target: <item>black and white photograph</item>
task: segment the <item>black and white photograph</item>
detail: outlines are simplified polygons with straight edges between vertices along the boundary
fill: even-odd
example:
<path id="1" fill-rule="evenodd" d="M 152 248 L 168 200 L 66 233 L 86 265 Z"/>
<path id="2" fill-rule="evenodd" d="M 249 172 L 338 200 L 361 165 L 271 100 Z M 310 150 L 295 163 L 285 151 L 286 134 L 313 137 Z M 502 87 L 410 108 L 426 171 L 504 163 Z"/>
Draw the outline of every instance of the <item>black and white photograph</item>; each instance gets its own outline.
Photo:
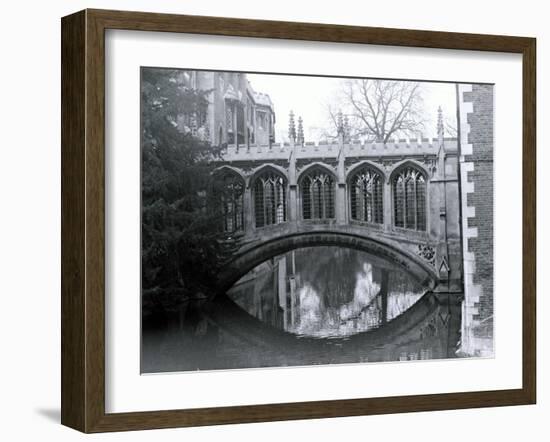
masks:
<path id="1" fill-rule="evenodd" d="M 358 78 L 149 67 L 141 67 L 141 374 L 194 371 L 394 362 L 493 357 L 493 121 L 494 85 L 362 77 Z"/>
<path id="2" fill-rule="evenodd" d="M 545 441 L 550 413 L 550 384 L 542 376 L 550 367 L 550 321 L 545 320 L 550 288 L 549 198 L 550 136 L 544 127 L 550 113 L 550 28 L 543 3 L 527 0 L 507 9 L 501 2 L 462 1 L 453 5 L 434 0 L 378 2 L 221 1 L 23 0 L 4 4 L 3 38 L 2 189 L 1 249 L 2 291 L 2 441 L 77 442 L 93 435 L 93 442 L 116 441 L 330 442 L 359 438 L 406 442 Z"/>

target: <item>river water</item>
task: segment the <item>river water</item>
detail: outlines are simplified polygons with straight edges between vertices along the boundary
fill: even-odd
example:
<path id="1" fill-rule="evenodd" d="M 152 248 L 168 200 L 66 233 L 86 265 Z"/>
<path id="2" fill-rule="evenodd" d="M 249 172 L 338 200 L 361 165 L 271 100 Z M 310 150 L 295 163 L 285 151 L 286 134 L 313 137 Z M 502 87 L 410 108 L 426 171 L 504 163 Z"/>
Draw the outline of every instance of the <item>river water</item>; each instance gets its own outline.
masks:
<path id="1" fill-rule="evenodd" d="M 197 300 L 183 303 L 177 312 L 158 318 L 143 318 L 142 353 L 141 368 L 143 373 L 158 372 L 331 364 L 400 361 L 422 359 L 441 359 L 454 357 L 460 338 L 460 304 L 448 295 L 442 296 L 431 293 L 404 271 L 381 259 L 353 249 L 329 246 L 298 249 L 270 259 L 247 273 L 225 294 L 210 300 Z"/>

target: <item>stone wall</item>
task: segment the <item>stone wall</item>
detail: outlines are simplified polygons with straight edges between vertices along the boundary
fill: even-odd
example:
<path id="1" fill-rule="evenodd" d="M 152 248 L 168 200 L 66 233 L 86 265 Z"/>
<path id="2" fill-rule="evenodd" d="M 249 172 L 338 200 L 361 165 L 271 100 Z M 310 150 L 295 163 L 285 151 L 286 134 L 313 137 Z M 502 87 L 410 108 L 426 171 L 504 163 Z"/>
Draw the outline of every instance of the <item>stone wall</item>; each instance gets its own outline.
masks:
<path id="1" fill-rule="evenodd" d="M 493 173 L 493 85 L 459 85 L 460 157 L 462 201 L 462 215 L 465 299 L 463 309 L 462 351 L 469 355 L 492 356 L 493 350 Z"/>

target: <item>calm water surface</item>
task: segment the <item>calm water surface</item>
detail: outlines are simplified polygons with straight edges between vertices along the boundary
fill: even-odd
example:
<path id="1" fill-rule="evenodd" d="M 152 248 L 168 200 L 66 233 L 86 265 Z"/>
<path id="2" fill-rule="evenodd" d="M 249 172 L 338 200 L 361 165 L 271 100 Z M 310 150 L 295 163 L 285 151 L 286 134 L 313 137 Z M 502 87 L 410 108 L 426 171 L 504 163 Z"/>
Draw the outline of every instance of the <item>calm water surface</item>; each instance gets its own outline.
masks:
<path id="1" fill-rule="evenodd" d="M 159 318 L 143 317 L 142 373 L 155 372 L 286 366 L 444 358 L 453 357 L 459 340 L 460 320 L 460 306 L 454 301 L 434 295 L 402 270 L 378 258 L 359 251 L 337 247 L 310 247 L 296 250 L 270 259 L 243 276 L 225 295 L 213 299 L 184 302 L 177 311 Z"/>
<path id="2" fill-rule="evenodd" d="M 425 290 L 407 274 L 381 261 L 377 264 L 374 258 L 364 253 L 350 249 L 334 247 L 313 247 L 293 251 L 264 262 L 246 275 L 228 292 L 228 296 L 251 315 L 273 326 L 297 335 L 322 338 L 343 337 L 373 329 L 403 313 L 419 300 Z"/>

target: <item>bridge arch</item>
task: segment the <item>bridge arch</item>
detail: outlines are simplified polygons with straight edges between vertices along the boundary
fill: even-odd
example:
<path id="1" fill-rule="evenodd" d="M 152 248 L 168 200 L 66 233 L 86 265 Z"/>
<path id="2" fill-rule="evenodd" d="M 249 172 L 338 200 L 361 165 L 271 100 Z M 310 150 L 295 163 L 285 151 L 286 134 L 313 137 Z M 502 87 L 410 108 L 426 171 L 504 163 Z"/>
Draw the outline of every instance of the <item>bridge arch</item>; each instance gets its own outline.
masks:
<path id="1" fill-rule="evenodd" d="M 349 248 L 362 251 L 384 260 L 406 271 L 428 290 L 433 289 L 439 282 L 438 276 L 434 268 L 424 261 L 420 257 L 398 247 L 386 240 L 368 235 L 327 229 L 322 230 L 298 232 L 278 235 L 254 243 L 244 247 L 231 258 L 219 275 L 218 284 L 219 289 L 223 292 L 227 290 L 243 276 L 258 265 L 271 258 L 299 248 L 319 246 L 336 246 Z"/>

